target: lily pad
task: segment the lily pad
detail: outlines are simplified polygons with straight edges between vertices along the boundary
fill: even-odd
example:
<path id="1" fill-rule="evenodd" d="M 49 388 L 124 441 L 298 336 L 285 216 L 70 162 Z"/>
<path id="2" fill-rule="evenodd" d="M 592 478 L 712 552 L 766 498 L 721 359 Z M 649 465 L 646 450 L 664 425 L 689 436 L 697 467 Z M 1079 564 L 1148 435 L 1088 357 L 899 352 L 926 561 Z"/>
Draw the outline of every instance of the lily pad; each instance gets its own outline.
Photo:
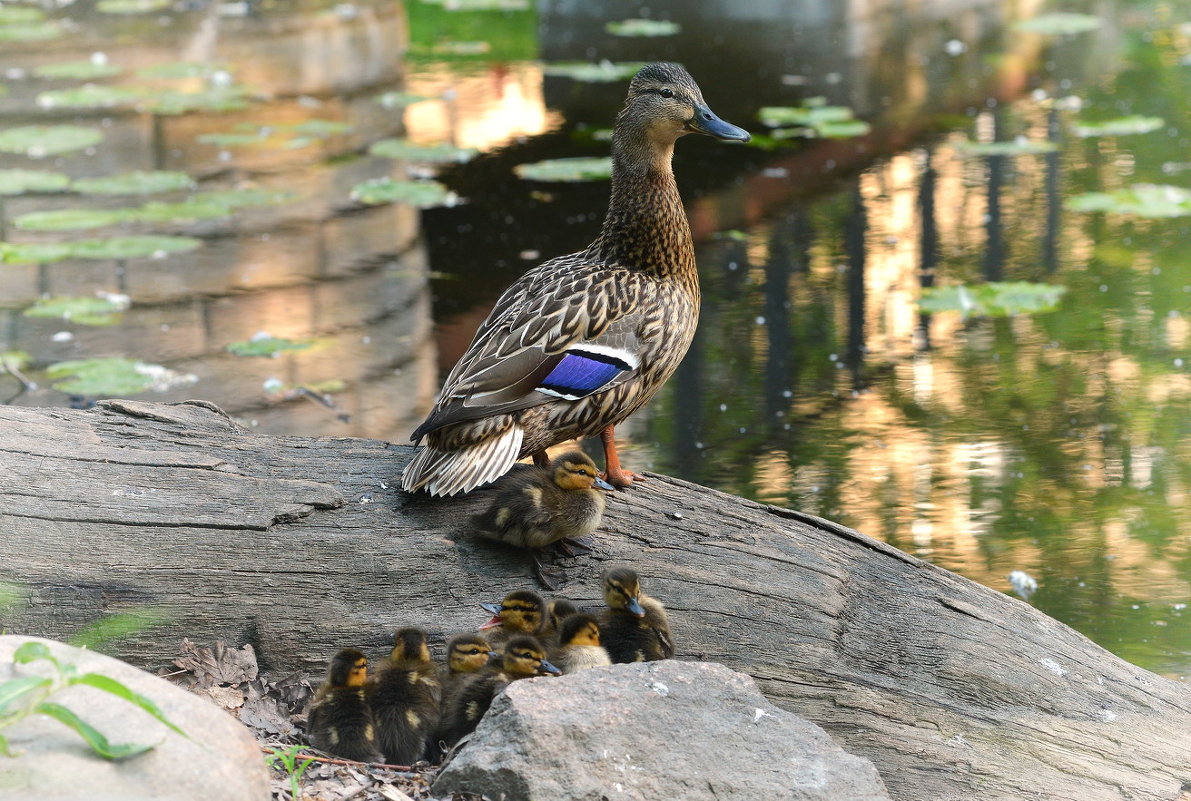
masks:
<path id="1" fill-rule="evenodd" d="M 24 24 L 43 21 L 47 16 L 42 9 L 28 6 L 4 5 L 0 7 L 0 25 Z"/>
<path id="2" fill-rule="evenodd" d="M 352 189 L 351 198 L 358 202 L 370 205 L 376 205 L 390 203 L 404 203 L 420 208 L 426 208 L 454 204 L 458 197 L 443 185 L 434 181 L 404 181 L 391 178 L 381 178 L 363 182 Z"/>
<path id="3" fill-rule="evenodd" d="M 629 37 L 657 37 L 674 35 L 681 31 L 681 27 L 678 23 L 662 20 L 634 18 L 616 22 L 610 22 L 605 25 L 606 31 L 616 36 Z"/>
<path id="4" fill-rule="evenodd" d="M 598 63 L 580 62 L 560 62 L 543 66 L 545 75 L 563 76 L 582 82 L 611 82 L 620 81 L 634 76 L 645 64 L 641 62 L 631 62 L 613 63 L 606 60 Z"/>
<path id="5" fill-rule="evenodd" d="M 957 285 L 924 289 L 919 304 L 922 311 L 931 313 L 949 311 L 959 311 L 965 319 L 972 316 L 1009 316 L 1017 314 L 1051 311 L 1056 307 L 1066 288 L 1062 286 L 1022 282 L 990 282 L 973 286 Z"/>
<path id="6" fill-rule="evenodd" d="M 119 322 L 123 313 L 129 306 L 128 295 L 107 295 L 99 297 L 61 297 L 41 298 L 23 312 L 23 316 L 39 318 L 59 318 L 82 325 L 97 326 L 107 326 Z"/>
<path id="7" fill-rule="evenodd" d="M 1162 118 L 1133 115 L 1099 122 L 1090 122 L 1080 121 L 1075 126 L 1074 131 L 1077 136 L 1083 138 L 1102 136 L 1114 136 L 1142 134 L 1161 129 L 1166 124 Z"/>
<path id="8" fill-rule="evenodd" d="M 373 98 L 375 102 L 385 108 L 394 109 L 403 107 L 434 98 L 401 91 L 389 91 L 378 95 Z"/>
<path id="9" fill-rule="evenodd" d="M 62 35 L 62 29 L 55 21 L 44 21 L 42 22 L 7 24 L 0 24 L 0 42 L 31 42 L 44 41 L 57 38 Z"/>
<path id="10" fill-rule="evenodd" d="M 1057 143 L 1046 141 L 1031 141 L 1019 136 L 1016 140 L 984 143 L 970 142 L 959 142 L 955 144 L 956 149 L 961 156 L 966 157 L 1033 155 L 1054 152 L 1058 149 Z"/>
<path id="11" fill-rule="evenodd" d="M 353 125 L 344 121 L 313 118 L 296 124 L 288 129 L 304 137 L 326 138 L 347 133 L 353 130 Z"/>
<path id="12" fill-rule="evenodd" d="M 201 245 L 201 240 L 190 237 L 159 235 L 138 235 L 86 240 L 79 240 L 69 244 L 69 255 L 76 258 L 98 260 L 115 259 L 162 258 L 169 254 L 192 251 Z"/>
<path id="13" fill-rule="evenodd" d="M 145 95 L 138 104 L 138 108 L 155 114 L 173 116 L 195 111 L 205 111 L 222 112 L 246 109 L 250 104 L 247 98 L 248 88 L 241 86 L 226 86 L 209 88 L 198 92 L 183 92 L 168 90 Z"/>
<path id="14" fill-rule="evenodd" d="M 0 353 L 0 375 L 9 373 L 13 370 L 22 370 L 32 362 L 32 357 L 26 351 L 5 351 Z M 0 612 L 5 608 L 5 586 L 0 583 Z"/>
<path id="15" fill-rule="evenodd" d="M 92 80 L 117 76 L 123 72 L 123 68 L 109 64 L 104 60 L 95 60 L 89 59 L 51 64 L 38 67 L 33 70 L 33 75 L 39 78 L 57 80 Z"/>
<path id="16" fill-rule="evenodd" d="M 71 125 L 59 125 L 57 126 L 27 126 L 6 129 L 0 132 L 0 151 L 25 155 L 38 158 L 75 151 L 96 145 L 103 139 L 103 135 L 98 129 Z"/>
<path id="17" fill-rule="evenodd" d="M 62 243 L 12 243 L 0 242 L 0 264 L 47 264 L 63 260 L 71 257 L 71 249 L 69 245 Z"/>
<path id="18" fill-rule="evenodd" d="M 178 223 L 225 217 L 242 208 L 277 204 L 290 199 L 291 194 L 251 188 L 245 188 L 198 193 L 185 200 L 173 203 L 150 202 L 136 209 L 127 210 L 131 221 L 150 223 Z"/>
<path id="19" fill-rule="evenodd" d="M 230 71 L 230 67 L 226 64 L 215 62 L 168 62 L 140 69 L 136 73 L 136 77 L 149 80 L 164 79 L 209 78 L 218 73 Z"/>
<path id="20" fill-rule="evenodd" d="M 13 222 L 16 227 L 23 230 L 47 231 L 83 230 L 104 227 L 130 220 L 127 209 L 104 210 L 100 209 L 57 209 L 48 211 L 34 212 L 18 216 Z"/>
<path id="21" fill-rule="evenodd" d="M 472 148 L 459 148 L 448 144 L 422 145 L 402 139 L 391 138 L 380 140 L 372 144 L 368 151 L 373 155 L 380 157 L 434 163 L 450 162 L 463 163 L 475 157 L 479 151 Z"/>
<path id="22" fill-rule="evenodd" d="M 64 379 L 54 384 L 55 388 L 66 393 L 85 396 L 131 395 L 151 391 L 167 391 L 175 387 L 196 383 L 197 375 L 179 373 L 159 365 L 147 364 L 141 361 L 118 357 L 108 357 L 61 362 L 47 367 L 47 373 L 51 379 Z"/>
<path id="23" fill-rule="evenodd" d="M 36 101 L 41 108 L 112 108 L 135 103 L 142 97 L 142 93 L 138 90 L 128 88 L 96 84 L 85 84 L 80 86 L 57 90 L 46 91 L 38 94 Z"/>
<path id="24" fill-rule="evenodd" d="M 612 171 L 612 157 L 578 157 L 576 158 L 562 158 L 517 165 L 514 170 L 521 179 L 547 182 L 578 182 L 610 179 Z"/>
<path id="25" fill-rule="evenodd" d="M 1099 29 L 1102 24 L 1101 19 L 1095 16 L 1077 13 L 1056 12 L 1042 15 L 1029 19 L 1016 22 L 1014 26 L 1019 31 L 1052 35 L 1073 35 Z"/>
<path id="26" fill-rule="evenodd" d="M 463 12 L 470 11 L 522 11 L 530 9 L 530 0 L 425 0 L 433 4 L 440 5 L 446 10 Z"/>
<path id="27" fill-rule="evenodd" d="M 1191 215 L 1191 190 L 1170 185 L 1136 184 L 1131 187 L 1111 192 L 1098 192 L 1082 194 L 1069 198 L 1065 204 L 1068 209 L 1080 212 L 1105 212 L 1126 213 L 1148 218 L 1171 218 Z"/>
<path id="28" fill-rule="evenodd" d="M 197 137 L 196 141 L 203 144 L 208 144 L 223 148 L 258 145 L 264 143 L 268 140 L 268 134 L 260 132 L 254 133 L 225 132 L 204 134 Z"/>
<path id="29" fill-rule="evenodd" d="M 855 119 L 853 110 L 848 107 L 826 105 L 825 98 L 809 98 L 802 107 L 763 107 L 758 113 L 758 117 L 766 126 L 800 126 L 795 128 L 778 128 L 770 133 L 776 139 L 788 139 L 794 137 L 849 138 L 868 134 L 872 127 L 866 122 Z"/>
<path id="30" fill-rule="evenodd" d="M 310 341 L 300 341 L 270 336 L 266 333 L 262 332 L 248 340 L 231 343 L 226 346 L 227 350 L 235 355 L 245 357 L 278 357 L 282 352 L 303 350 L 311 347 L 314 343 Z"/>
<path id="31" fill-rule="evenodd" d="M 171 4 L 171 0 L 99 0 L 96 6 L 99 11 L 104 13 L 122 15 L 128 15 L 153 12 L 168 8 Z"/>
<path id="32" fill-rule="evenodd" d="M 67 175 L 55 172 L 17 169 L 2 169 L 0 173 L 0 195 L 18 195 L 30 192 L 56 192 L 65 190 L 71 183 Z"/>
<path id="33" fill-rule="evenodd" d="M 74 190 L 83 194 L 106 195 L 145 195 L 193 189 L 195 185 L 194 181 L 187 173 L 172 171 L 136 171 L 119 175 L 78 179 L 71 184 Z"/>

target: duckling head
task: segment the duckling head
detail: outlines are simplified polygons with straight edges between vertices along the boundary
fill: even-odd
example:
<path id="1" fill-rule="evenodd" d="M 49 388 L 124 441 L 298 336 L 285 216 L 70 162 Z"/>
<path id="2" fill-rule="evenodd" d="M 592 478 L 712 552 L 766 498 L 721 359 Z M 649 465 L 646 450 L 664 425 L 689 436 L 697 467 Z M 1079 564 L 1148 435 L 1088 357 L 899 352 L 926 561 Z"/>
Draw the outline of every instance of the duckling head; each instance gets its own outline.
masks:
<path id="1" fill-rule="evenodd" d="M 638 576 L 632 569 L 625 567 L 607 569 L 603 577 L 603 586 L 605 602 L 609 608 L 628 612 L 638 617 L 644 617 L 645 612 L 638 599 L 641 593 Z"/>
<path id="2" fill-rule="evenodd" d="M 569 615 L 564 621 L 559 631 L 559 643 L 563 646 L 600 646 L 600 634 L 598 622 L 594 616 L 582 613 Z"/>
<path id="3" fill-rule="evenodd" d="M 580 609 L 575 603 L 568 599 L 564 598 L 555 598 L 548 603 L 547 610 L 547 616 L 550 628 L 557 631 L 561 625 L 562 621 L 571 615 L 579 613 Z"/>
<path id="4" fill-rule="evenodd" d="M 480 626 L 480 630 L 501 626 L 505 628 L 526 633 L 532 633 L 540 630 L 545 606 L 542 597 L 531 591 L 520 590 L 506 594 L 500 605 L 492 604 L 480 604 L 485 609 L 495 616 L 486 623 Z"/>
<path id="5" fill-rule="evenodd" d="M 625 107 L 617 118 L 617 131 L 628 134 L 626 141 L 643 139 L 656 146 L 669 147 L 680 137 L 688 133 L 702 133 L 722 140 L 746 142 L 751 138 L 747 132 L 720 119 L 709 108 L 697 84 L 684 67 L 674 63 L 652 63 L 642 68 L 631 81 Z"/>
<path id="6" fill-rule="evenodd" d="M 547 674 L 558 675 L 562 672 L 547 660 L 545 649 L 537 639 L 531 636 L 524 635 L 513 638 L 506 644 L 503 656 L 503 671 L 513 676 L 521 678 Z"/>
<path id="7" fill-rule="evenodd" d="M 452 638 L 447 645 L 447 661 L 450 672 L 455 674 L 475 672 L 488 665 L 495 655 L 491 646 L 481 635 L 464 634 Z"/>
<path id="8" fill-rule="evenodd" d="M 550 464 L 550 469 L 552 479 L 557 486 L 564 490 L 590 490 L 594 485 L 607 490 L 613 490 L 612 486 L 599 477 L 596 465 L 587 454 L 579 450 L 573 450 L 556 457 Z"/>
<path id="9" fill-rule="evenodd" d="M 368 659 L 362 651 L 354 648 L 347 648 L 339 651 L 332 659 L 328 673 L 327 684 L 334 688 L 354 688 L 363 687 L 367 681 L 368 665 Z"/>
<path id="10" fill-rule="evenodd" d="M 412 627 L 399 629 L 394 636 L 394 645 L 390 657 L 391 661 L 395 663 L 406 662 L 430 662 L 430 656 L 426 634 L 423 630 Z"/>

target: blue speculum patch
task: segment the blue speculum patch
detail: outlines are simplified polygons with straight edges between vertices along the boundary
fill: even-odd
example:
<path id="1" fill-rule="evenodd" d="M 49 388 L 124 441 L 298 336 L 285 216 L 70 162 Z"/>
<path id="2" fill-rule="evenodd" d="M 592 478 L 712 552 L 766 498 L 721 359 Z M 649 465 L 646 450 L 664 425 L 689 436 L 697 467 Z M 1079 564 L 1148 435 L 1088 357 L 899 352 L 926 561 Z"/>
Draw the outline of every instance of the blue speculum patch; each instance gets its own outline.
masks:
<path id="1" fill-rule="evenodd" d="M 602 388 L 628 367 L 623 361 L 603 354 L 579 353 L 568 352 L 536 389 L 572 399 L 586 396 Z"/>

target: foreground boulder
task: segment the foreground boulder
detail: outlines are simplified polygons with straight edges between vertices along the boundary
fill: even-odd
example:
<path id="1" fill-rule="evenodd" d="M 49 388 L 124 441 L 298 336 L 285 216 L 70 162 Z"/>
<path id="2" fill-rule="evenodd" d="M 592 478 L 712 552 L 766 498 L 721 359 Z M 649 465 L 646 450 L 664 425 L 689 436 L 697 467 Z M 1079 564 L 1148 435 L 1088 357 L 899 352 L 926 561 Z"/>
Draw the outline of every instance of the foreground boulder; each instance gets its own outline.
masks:
<path id="1" fill-rule="evenodd" d="M 0 758 L 0 796 L 6 801 L 52 801 L 56 799 L 86 799 L 90 801 L 130 801 L 135 798 L 168 801 L 265 801 L 271 797 L 268 773 L 259 747 L 246 728 L 213 704 L 166 681 L 110 657 L 40 638 L 0 636 L 0 684 L 18 675 L 50 675 L 50 666 L 44 662 L 15 666 L 11 659 L 16 648 L 32 640 L 44 643 L 61 663 L 74 665 L 80 674 L 91 672 L 107 675 L 153 701 L 168 719 L 188 734 L 191 740 L 174 733 L 138 707 L 90 686 L 72 686 L 46 699 L 67 707 L 114 743 L 159 743 L 153 750 L 121 761 L 107 761 L 96 755 L 73 730 L 45 716 L 33 715 L 2 731 L 17 758 Z"/>
<path id="2" fill-rule="evenodd" d="M 871 762 L 843 751 L 821 728 L 768 702 L 750 677 L 714 663 L 667 661 L 592 669 L 556 679 L 544 678 L 516 682 L 496 699 L 471 740 L 439 776 L 431 790 L 439 796 L 462 791 L 510 801 L 574 801 L 682 799 L 688 801 L 779 799 L 794 801 L 887 801 L 889 795 Z"/>

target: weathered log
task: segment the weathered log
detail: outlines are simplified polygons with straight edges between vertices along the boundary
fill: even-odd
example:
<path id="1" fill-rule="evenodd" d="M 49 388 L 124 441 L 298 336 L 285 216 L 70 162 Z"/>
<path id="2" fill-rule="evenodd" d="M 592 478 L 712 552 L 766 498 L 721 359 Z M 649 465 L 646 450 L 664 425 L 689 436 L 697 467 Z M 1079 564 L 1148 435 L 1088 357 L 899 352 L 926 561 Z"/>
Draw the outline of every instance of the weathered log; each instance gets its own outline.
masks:
<path id="1" fill-rule="evenodd" d="M 587 605 L 599 605 L 598 574 L 608 561 L 632 564 L 648 592 L 667 603 L 681 658 L 714 660 L 751 674 L 774 703 L 824 726 L 846 749 L 873 760 L 894 797 L 903 801 L 1001 799 L 1176 801 L 1191 785 L 1191 688 L 1132 666 L 1031 607 L 827 520 L 745 500 L 662 476 L 612 496 L 594 553 L 571 562 L 561 594 Z M 243 429 L 210 405 L 108 401 L 89 411 L 0 408 L 0 578 L 19 581 L 30 591 L 29 603 L 6 613 L 0 629 L 62 638 L 105 613 L 148 603 L 172 609 L 170 623 L 112 644 L 113 653 L 143 666 L 167 663 L 181 638 L 254 643 L 265 670 L 320 673 L 335 648 L 358 644 L 380 654 L 395 626 L 422 625 L 439 647 L 444 637 L 482 622 L 478 604 L 529 582 L 525 555 L 472 540 L 465 525 L 487 494 L 439 500 L 404 495 L 394 488 L 411 449 L 373 440 L 262 436 Z"/>

